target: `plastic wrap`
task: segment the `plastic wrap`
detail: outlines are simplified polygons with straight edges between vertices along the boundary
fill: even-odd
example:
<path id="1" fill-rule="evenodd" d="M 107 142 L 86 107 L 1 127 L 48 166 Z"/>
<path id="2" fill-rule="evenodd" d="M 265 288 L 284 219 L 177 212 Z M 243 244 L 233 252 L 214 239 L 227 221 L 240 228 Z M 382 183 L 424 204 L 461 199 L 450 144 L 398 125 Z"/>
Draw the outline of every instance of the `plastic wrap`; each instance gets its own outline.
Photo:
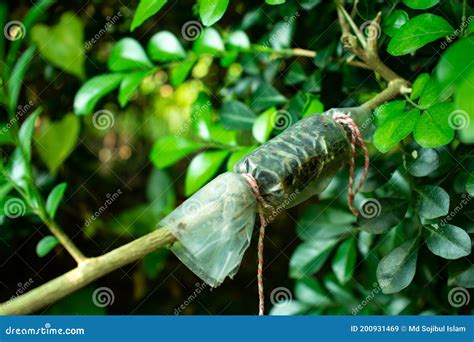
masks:
<path id="1" fill-rule="evenodd" d="M 219 176 L 202 188 L 161 221 L 160 225 L 167 228 L 178 240 L 171 248 L 174 254 L 191 270 L 208 284 L 213 287 L 220 285 L 227 276 L 232 278 L 237 272 L 244 253 L 249 245 L 255 221 L 257 206 L 255 196 L 242 175 L 228 172 Z"/>
<path id="2" fill-rule="evenodd" d="M 249 173 L 256 179 L 262 196 L 267 203 L 274 207 L 278 207 L 282 202 L 287 207 L 291 207 L 324 190 L 339 168 L 349 159 L 350 145 L 345 129 L 334 121 L 327 111 L 324 115 L 314 115 L 301 120 L 236 163 L 234 170 L 239 173 Z"/>

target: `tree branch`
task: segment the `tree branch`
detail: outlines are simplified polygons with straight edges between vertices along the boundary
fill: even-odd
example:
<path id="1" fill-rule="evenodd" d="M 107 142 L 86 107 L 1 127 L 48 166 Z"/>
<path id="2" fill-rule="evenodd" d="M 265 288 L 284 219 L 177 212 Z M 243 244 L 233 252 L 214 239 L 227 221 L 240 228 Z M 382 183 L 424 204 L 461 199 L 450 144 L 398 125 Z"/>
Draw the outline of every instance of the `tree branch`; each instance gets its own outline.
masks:
<path id="1" fill-rule="evenodd" d="M 51 232 L 58 240 L 61 244 L 74 259 L 79 265 L 88 259 L 87 258 L 72 241 L 62 229 L 55 221 L 46 220 L 45 223 Z"/>
<path id="2" fill-rule="evenodd" d="M 10 301 L 0 304 L 0 315 L 9 315 L 30 314 L 47 306 L 83 287 L 95 280 L 123 266 L 133 262 L 141 258 L 160 247 L 168 246 L 175 241 L 174 236 L 165 228 L 161 228 L 99 257 L 86 259 L 72 270 Z"/>

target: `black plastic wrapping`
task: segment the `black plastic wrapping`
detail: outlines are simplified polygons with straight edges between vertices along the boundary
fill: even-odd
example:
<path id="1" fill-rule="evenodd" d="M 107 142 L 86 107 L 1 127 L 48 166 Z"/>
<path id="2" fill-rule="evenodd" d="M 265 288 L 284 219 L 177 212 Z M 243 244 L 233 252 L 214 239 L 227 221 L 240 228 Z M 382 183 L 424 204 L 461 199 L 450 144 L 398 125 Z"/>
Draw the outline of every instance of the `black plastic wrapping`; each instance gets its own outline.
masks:
<path id="1" fill-rule="evenodd" d="M 334 121 L 331 114 L 338 110 L 334 109 L 324 113 L 311 116 L 301 120 L 242 159 L 235 165 L 234 170 L 239 173 L 249 173 L 257 180 L 260 192 L 266 203 L 274 207 L 282 206 L 291 207 L 324 190 L 340 167 L 349 160 L 350 150 L 350 143 L 344 127 Z"/>

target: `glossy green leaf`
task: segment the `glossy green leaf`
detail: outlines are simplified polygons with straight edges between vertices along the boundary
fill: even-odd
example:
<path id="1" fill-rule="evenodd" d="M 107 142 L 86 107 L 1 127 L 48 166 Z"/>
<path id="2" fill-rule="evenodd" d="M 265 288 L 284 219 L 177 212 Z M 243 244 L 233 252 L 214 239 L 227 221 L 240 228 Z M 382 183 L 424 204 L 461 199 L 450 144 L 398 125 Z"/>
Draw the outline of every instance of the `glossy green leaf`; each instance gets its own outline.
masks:
<path id="1" fill-rule="evenodd" d="M 273 129 L 276 110 L 276 107 L 271 107 L 257 117 L 253 124 L 252 129 L 252 134 L 255 139 L 256 140 L 261 143 L 265 143 L 269 138 Z"/>
<path id="2" fill-rule="evenodd" d="M 16 111 L 19 96 L 24 77 L 29 66 L 35 54 L 35 47 L 29 47 L 20 57 L 16 63 L 11 73 L 8 85 L 9 99 L 9 109 L 11 112 Z"/>
<path id="3" fill-rule="evenodd" d="M 195 42 L 193 46 L 193 51 L 200 55 L 201 54 L 206 54 L 217 55 L 225 50 L 224 45 L 222 38 L 217 30 L 213 28 L 205 28 L 201 33 L 199 37 Z"/>
<path id="4" fill-rule="evenodd" d="M 396 100 L 398 101 L 393 101 L 387 102 L 376 108 L 374 112 L 374 116 L 376 121 L 377 126 L 380 126 L 385 123 L 386 119 L 391 115 L 396 115 L 394 114 L 402 115 L 402 114 L 405 110 L 406 105 L 405 101 L 401 100 Z"/>
<path id="5" fill-rule="evenodd" d="M 383 198 L 381 199 L 369 199 L 363 202 L 362 203 L 359 209 L 360 214 L 357 218 L 357 222 L 360 228 L 363 230 L 373 234 L 380 234 L 384 233 L 398 224 L 404 219 L 408 206 L 408 204 L 406 200 L 395 198 Z"/>
<path id="6" fill-rule="evenodd" d="M 57 25 L 50 27 L 43 24 L 39 24 L 32 28 L 31 35 L 32 40 L 37 46 L 42 56 L 53 65 L 63 70 L 80 78 L 85 77 L 84 63 L 85 65 L 84 36 L 84 26 L 81 20 L 72 12 L 67 12 L 62 14 Z"/>
<path id="7" fill-rule="evenodd" d="M 455 105 L 456 111 L 452 113 L 451 122 L 458 130 L 460 140 L 466 144 L 474 144 L 474 101 L 472 101 L 472 95 L 474 92 L 474 65 L 470 64 L 470 68 L 463 76 L 464 80 L 458 87 L 455 94 Z"/>
<path id="8" fill-rule="evenodd" d="M 26 162 L 29 162 L 31 158 L 31 143 L 34 129 L 36 121 L 40 114 L 42 110 L 40 107 L 31 114 L 28 117 L 23 123 L 20 128 L 19 133 L 19 142 Z"/>
<path id="9" fill-rule="evenodd" d="M 134 31 L 138 27 L 142 25 L 146 20 L 158 12 L 167 2 L 167 0 L 140 0 L 131 24 L 131 31 Z"/>
<path id="10" fill-rule="evenodd" d="M 128 103 L 138 87 L 145 78 L 153 72 L 153 70 L 149 71 L 142 71 L 126 74 L 121 81 L 119 90 L 118 99 L 119 103 L 122 108 Z"/>
<path id="11" fill-rule="evenodd" d="M 113 48 L 111 52 L 110 56 L 108 60 L 108 66 L 109 70 L 114 71 L 124 71 L 142 69 L 147 69 L 153 66 L 140 43 L 136 40 L 132 38 L 123 38 L 116 43 Z"/>
<path id="12" fill-rule="evenodd" d="M 103 75 L 97 76 L 90 79 L 81 86 L 74 99 L 74 112 L 78 115 L 84 115 L 91 114 L 98 101 L 104 96 L 112 91 L 119 86 L 124 76 L 121 74 L 105 74 Z"/>
<path id="13" fill-rule="evenodd" d="M 447 35 L 451 34 L 454 30 L 448 22 L 442 17 L 429 13 L 425 13 L 412 18 L 395 33 L 390 42 L 387 49 L 389 53 L 395 56 L 404 55 L 415 51 L 425 45 Z"/>
<path id="14" fill-rule="evenodd" d="M 440 103 L 433 106 L 423 112 L 423 113 L 417 122 L 414 131 L 414 137 L 417 143 L 425 148 L 442 146 L 451 142 L 454 137 L 454 129 L 450 123 L 450 115 L 453 111 L 454 108 L 452 103 Z"/>
<path id="15" fill-rule="evenodd" d="M 39 257 L 43 257 L 45 256 L 52 251 L 55 247 L 59 245 L 59 242 L 55 236 L 49 235 L 44 237 L 38 242 L 38 243 L 36 247 L 36 252 Z"/>
<path id="16" fill-rule="evenodd" d="M 396 9 L 383 21 L 383 30 L 388 36 L 393 37 L 393 35 L 395 35 L 399 28 L 403 26 L 409 19 L 409 17 L 406 11 L 402 10 Z"/>
<path id="17" fill-rule="evenodd" d="M 429 219 L 434 219 L 448 214 L 449 208 L 450 199 L 448 193 L 442 188 L 438 186 L 430 185 L 420 186 L 416 191 L 415 202 L 415 208 L 420 216 Z"/>
<path id="18" fill-rule="evenodd" d="M 197 134 L 201 138 L 205 140 L 211 140 L 211 135 L 210 128 L 213 123 L 213 110 L 211 98 L 208 94 L 204 92 L 200 92 L 194 103 L 192 104 L 191 109 L 191 114 L 190 119 L 191 125 L 193 132 Z"/>
<path id="19" fill-rule="evenodd" d="M 395 112 L 390 113 L 386 118 L 383 124 L 378 127 L 374 135 L 373 142 L 376 148 L 383 153 L 387 152 L 405 138 L 412 132 L 416 125 L 420 116 L 420 111 L 416 108 L 403 113 Z"/>
<path id="20" fill-rule="evenodd" d="M 239 101 L 230 101 L 223 104 L 219 111 L 219 115 L 223 126 L 228 129 L 251 129 L 255 120 L 257 116 L 253 111 L 249 109 L 246 105 Z"/>
<path id="21" fill-rule="evenodd" d="M 452 90 L 448 91 L 447 89 L 443 89 L 441 84 L 435 79 L 430 79 L 426 84 L 420 96 L 419 103 L 419 108 L 425 109 L 430 107 L 436 104 L 444 101 L 448 99 L 452 94 Z"/>
<path id="22" fill-rule="evenodd" d="M 175 87 L 181 84 L 186 80 L 194 66 L 197 60 L 196 58 L 190 58 L 190 59 L 179 62 L 175 64 L 171 67 L 170 74 L 170 83 Z"/>
<path id="23" fill-rule="evenodd" d="M 242 49 L 246 49 L 250 48 L 250 42 L 249 38 L 245 32 L 241 30 L 237 30 L 230 33 L 230 34 L 227 39 L 227 41 L 228 45 L 232 48 Z"/>
<path id="24" fill-rule="evenodd" d="M 336 238 L 328 240 L 314 240 L 305 242 L 297 247 L 290 259 L 290 278 L 301 278 L 312 275 L 320 269 L 326 261 L 337 242 Z"/>
<path id="25" fill-rule="evenodd" d="M 332 269 L 337 278 L 341 284 L 345 284 L 351 279 L 353 274 L 357 256 L 355 240 L 354 238 L 349 238 L 342 243 L 338 248 L 332 262 Z"/>
<path id="26" fill-rule="evenodd" d="M 449 286 L 459 286 L 467 288 L 474 288 L 474 265 L 470 265 L 456 272 L 450 272 L 448 283 Z"/>
<path id="27" fill-rule="evenodd" d="M 433 149 L 420 148 L 420 149 L 415 150 L 410 154 L 406 156 L 406 168 L 408 172 L 412 175 L 416 177 L 424 177 L 428 175 L 439 167 L 439 155 L 437 151 Z"/>
<path id="28" fill-rule="evenodd" d="M 419 242 L 415 239 L 407 241 L 400 246 L 396 248 L 387 255 L 379 262 L 376 273 L 378 281 L 383 293 L 388 294 L 399 292 L 408 286 L 413 280 L 416 270 L 416 265 L 418 253 L 417 247 Z"/>
<path id="29" fill-rule="evenodd" d="M 71 113 L 64 116 L 61 120 L 54 122 L 48 120 L 44 121 L 38 133 L 35 137 L 36 148 L 41 159 L 45 164 L 50 172 L 54 174 L 67 158 L 75 147 L 78 139 L 80 128 L 80 121 L 78 117 Z"/>
<path id="30" fill-rule="evenodd" d="M 266 83 L 262 83 L 257 89 L 253 95 L 251 101 L 251 107 L 253 110 L 258 112 L 266 109 L 272 106 L 275 106 L 286 102 L 286 98 L 280 93 L 271 85 Z"/>
<path id="31" fill-rule="evenodd" d="M 175 163 L 190 154 L 196 151 L 203 146 L 195 142 L 179 136 L 166 136 L 159 139 L 153 146 L 150 153 L 150 159 L 154 165 L 158 168 L 165 168 Z"/>
<path id="32" fill-rule="evenodd" d="M 162 31 L 153 35 L 149 42 L 147 46 L 147 50 L 149 55 L 152 60 L 160 62 L 165 62 L 183 59 L 186 57 L 186 53 L 184 49 L 179 41 L 174 34 L 168 31 Z"/>
<path id="33" fill-rule="evenodd" d="M 303 109 L 301 115 L 302 118 L 316 114 L 322 113 L 324 110 L 324 104 L 319 100 L 319 96 L 315 96 L 311 94 L 307 94 L 307 100 Z"/>
<path id="34" fill-rule="evenodd" d="M 469 255 L 471 252 L 471 240 L 466 231 L 458 227 L 451 225 L 443 225 L 439 226 L 427 226 L 429 234 L 426 240 L 426 244 L 432 253 L 446 259 L 453 260 Z"/>
<path id="35" fill-rule="evenodd" d="M 217 172 L 228 155 L 228 151 L 207 151 L 199 154 L 194 157 L 189 166 L 186 173 L 185 184 L 185 192 L 186 196 L 190 196 L 208 182 Z"/>
<path id="36" fill-rule="evenodd" d="M 427 73 L 421 73 L 416 79 L 413 83 L 412 90 L 410 97 L 413 101 L 420 97 L 426 86 L 430 80 L 431 79 L 429 74 Z"/>
<path id="37" fill-rule="evenodd" d="M 286 0 L 265 0 L 266 3 L 270 5 L 278 5 L 282 4 L 286 2 Z"/>
<path id="38" fill-rule="evenodd" d="M 68 184 L 64 182 L 55 186 L 50 193 L 47 199 L 46 204 L 46 211 L 51 219 L 54 219 L 58 208 L 61 201 L 64 195 L 67 185 Z"/>
<path id="39" fill-rule="evenodd" d="M 413 9 L 426 9 L 430 8 L 434 6 L 440 2 L 440 0 L 402 0 L 405 5 Z"/>
<path id="40" fill-rule="evenodd" d="M 199 13 L 202 23 L 206 26 L 210 26 L 220 20 L 224 14 L 228 6 L 229 0 L 198 0 L 199 8 Z"/>
<path id="41" fill-rule="evenodd" d="M 330 304 L 331 300 L 329 296 L 326 292 L 316 280 L 310 277 L 306 277 L 296 281 L 295 288 L 295 297 L 300 301 L 307 304 L 314 306 L 322 306 Z"/>

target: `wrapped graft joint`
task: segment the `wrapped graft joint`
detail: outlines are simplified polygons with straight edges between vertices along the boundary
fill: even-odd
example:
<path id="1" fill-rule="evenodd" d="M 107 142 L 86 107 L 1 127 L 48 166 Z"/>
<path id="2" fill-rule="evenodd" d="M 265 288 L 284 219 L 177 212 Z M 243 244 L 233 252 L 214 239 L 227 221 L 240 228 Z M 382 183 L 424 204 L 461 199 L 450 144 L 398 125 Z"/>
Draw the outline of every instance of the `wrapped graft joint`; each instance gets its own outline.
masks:
<path id="1" fill-rule="evenodd" d="M 347 114 L 351 109 L 333 109 L 319 115 L 313 115 L 300 121 L 240 160 L 234 167 L 235 173 L 227 172 L 215 178 L 186 201 L 160 222 L 160 226 L 166 227 L 178 240 L 171 248 L 174 253 L 184 264 L 209 285 L 213 287 L 219 286 L 227 276 L 232 278 L 237 272 L 244 254 L 250 243 L 256 215 L 262 203 L 273 208 L 281 207 L 286 208 L 293 206 L 324 190 L 340 167 L 350 159 L 351 150 L 350 133 L 347 128 L 335 121 L 333 113 Z M 361 110 L 357 107 L 354 112 Z"/>

